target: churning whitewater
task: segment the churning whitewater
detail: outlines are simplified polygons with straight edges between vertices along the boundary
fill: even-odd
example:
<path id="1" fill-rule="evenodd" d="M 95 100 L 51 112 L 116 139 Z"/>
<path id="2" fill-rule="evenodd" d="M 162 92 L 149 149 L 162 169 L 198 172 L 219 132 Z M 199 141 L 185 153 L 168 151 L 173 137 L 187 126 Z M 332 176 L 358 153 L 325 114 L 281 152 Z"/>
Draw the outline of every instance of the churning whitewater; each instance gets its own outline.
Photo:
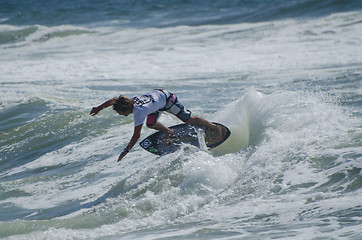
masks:
<path id="1" fill-rule="evenodd" d="M 259 239 L 361 239 L 362 213 L 362 120 L 362 5 L 360 1 L 326 1 L 306 0 L 287 2 L 281 0 L 265 1 L 136 1 L 118 0 L 102 2 L 92 1 L 0 1 L 0 153 L 0 239 L 29 239 Z M 160 157 L 146 152 L 137 144 L 119 164 L 116 160 L 133 135 L 133 118 L 119 116 L 110 108 L 93 117 L 88 114 L 92 107 L 121 94 L 131 97 L 156 88 L 172 90 L 191 113 L 225 125 L 232 131 L 228 141 L 210 151 L 185 144 L 176 152 Z M 160 120 L 168 127 L 182 122 L 172 115 L 163 114 Z M 155 131 L 143 127 L 141 139 Z"/>

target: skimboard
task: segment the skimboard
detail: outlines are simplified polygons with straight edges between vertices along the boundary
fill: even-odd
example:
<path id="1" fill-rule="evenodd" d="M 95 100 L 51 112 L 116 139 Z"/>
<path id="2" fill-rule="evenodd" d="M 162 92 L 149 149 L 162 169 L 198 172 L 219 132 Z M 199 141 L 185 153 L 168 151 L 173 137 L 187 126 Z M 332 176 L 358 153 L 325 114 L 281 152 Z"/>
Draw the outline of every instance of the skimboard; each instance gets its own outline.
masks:
<path id="1" fill-rule="evenodd" d="M 231 134 L 230 130 L 225 126 L 219 123 L 215 123 L 223 128 L 222 134 L 222 138 L 219 142 L 216 138 L 216 132 L 209 128 L 200 127 L 183 124 L 177 125 L 169 127 L 175 132 L 170 137 L 168 146 L 164 146 L 163 142 L 164 140 L 165 134 L 159 131 L 152 134 L 140 142 L 140 146 L 149 152 L 158 155 L 165 155 L 176 151 L 181 148 L 181 144 L 189 144 L 200 148 L 200 137 L 198 136 L 203 136 L 204 143 L 207 148 L 211 149 L 216 147 L 223 143 Z"/>

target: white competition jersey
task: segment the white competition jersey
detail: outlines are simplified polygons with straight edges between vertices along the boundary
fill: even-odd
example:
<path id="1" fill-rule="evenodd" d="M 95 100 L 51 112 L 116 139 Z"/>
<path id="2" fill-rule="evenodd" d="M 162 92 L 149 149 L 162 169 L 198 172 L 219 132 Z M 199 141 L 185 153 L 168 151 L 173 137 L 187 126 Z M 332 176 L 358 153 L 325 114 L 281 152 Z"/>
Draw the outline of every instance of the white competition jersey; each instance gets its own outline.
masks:
<path id="1" fill-rule="evenodd" d="M 144 121 L 149 114 L 156 112 L 161 109 L 165 107 L 166 103 L 166 96 L 162 91 L 158 90 L 153 90 L 148 93 L 144 95 L 140 96 L 135 96 L 131 99 L 134 101 L 134 107 L 133 111 L 134 115 L 134 125 L 135 127 L 144 123 Z"/>

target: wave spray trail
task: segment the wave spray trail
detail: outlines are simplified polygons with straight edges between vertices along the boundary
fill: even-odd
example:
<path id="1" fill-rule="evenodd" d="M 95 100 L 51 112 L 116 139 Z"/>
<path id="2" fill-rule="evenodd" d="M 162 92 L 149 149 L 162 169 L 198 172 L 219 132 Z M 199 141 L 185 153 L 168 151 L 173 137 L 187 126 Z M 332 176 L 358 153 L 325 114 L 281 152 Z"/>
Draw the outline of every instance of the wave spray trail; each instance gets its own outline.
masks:
<path id="1" fill-rule="evenodd" d="M 263 129 L 262 125 L 265 114 L 261 110 L 263 102 L 263 96 L 260 92 L 254 91 L 248 91 L 238 100 L 232 103 L 226 107 L 224 111 L 220 112 L 217 117 L 218 121 L 225 123 L 225 125 L 229 127 L 231 134 L 227 141 L 212 151 L 216 155 L 222 155 L 228 153 L 234 153 L 250 145 L 255 145 L 261 141 L 262 137 Z"/>

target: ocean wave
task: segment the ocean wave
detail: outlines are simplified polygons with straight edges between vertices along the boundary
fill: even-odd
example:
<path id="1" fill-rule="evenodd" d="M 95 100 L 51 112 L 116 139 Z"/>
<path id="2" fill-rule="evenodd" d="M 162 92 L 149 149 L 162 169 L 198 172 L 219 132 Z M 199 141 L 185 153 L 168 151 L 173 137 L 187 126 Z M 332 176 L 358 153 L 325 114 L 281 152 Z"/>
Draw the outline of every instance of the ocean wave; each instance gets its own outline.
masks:
<path id="1" fill-rule="evenodd" d="M 65 25 L 52 27 L 48 27 L 37 25 L 22 27 L 12 26 L 8 25 L 0 26 L 0 45 L 6 45 L 7 47 L 22 46 L 25 44 L 40 42 L 45 42 L 55 38 L 63 38 L 72 36 L 76 36 L 84 34 L 94 34 L 95 31 L 84 28 L 73 26 L 67 26 Z"/>
<path id="2" fill-rule="evenodd" d="M 17 30 L 3 31 L 0 32 L 0 45 L 5 44 L 15 43 L 18 42 L 23 41 L 30 35 L 34 33 L 38 30 L 38 27 L 34 26 L 30 26 L 32 27 L 28 27 Z"/>
<path id="3" fill-rule="evenodd" d="M 98 237 L 120 236 L 125 232 L 136 234 L 144 229 L 179 224 L 222 218 L 221 209 L 229 209 L 228 218 L 236 220 L 228 227 L 237 226 L 242 222 L 244 227 L 258 223 L 271 224 L 279 221 L 279 226 L 290 217 L 295 224 L 304 224 L 312 219 L 317 222 L 326 220 L 332 217 L 339 221 L 348 218 L 352 227 L 358 225 L 358 215 L 361 209 L 350 195 L 358 192 L 361 187 L 360 177 L 361 169 L 356 160 L 360 155 L 360 147 L 347 141 L 358 134 L 348 130 L 355 128 L 355 120 L 347 116 L 342 107 L 325 100 L 323 92 L 283 91 L 265 95 L 251 89 L 219 113 L 217 119 L 230 127 L 235 145 L 225 142 L 228 151 L 216 156 L 187 146 L 172 154 L 158 158 L 138 148 L 134 149 L 120 168 L 115 167 L 120 142 L 126 142 L 131 136 L 130 125 L 120 126 L 110 124 L 105 115 L 98 120 L 87 117 L 85 112 L 49 111 L 42 99 L 34 99 L 9 109 L 8 117 L 13 111 L 30 112 L 37 107 L 48 113 L 39 117 L 31 116 L 17 127 L 25 130 L 24 141 L 46 151 L 27 162 L 15 155 L 5 151 L 13 163 L 1 171 L 1 188 L 4 194 L 0 196 L 0 204 L 8 209 L 17 209 L 14 214 L 7 212 L 0 223 L 1 237 L 23 234 L 30 239 L 38 237 L 38 233 L 46 231 L 49 236 L 59 236 L 64 229 L 68 230 L 68 236 L 84 238 L 87 234 L 87 229 Z M 345 207 L 335 201 L 342 195 L 352 208 L 345 214 Z M 25 144 L 13 149 L 21 154 L 24 148 L 27 154 L 32 150 Z M 254 203 L 264 207 L 262 212 L 248 210 Z M 42 140 L 49 145 L 37 144 L 43 136 L 50 136 Z M 90 133 L 98 124 L 100 130 Z M 294 196 L 298 197 L 298 208 L 294 206 L 296 201 Z M 263 233 L 271 233 L 266 228 Z M 55 135 L 46 133 L 53 131 Z"/>
<path id="4" fill-rule="evenodd" d="M 196 27 L 143 28 L 136 15 L 121 21 L 125 13 L 88 21 L 95 24 L 60 25 L 68 15 L 43 24 L 25 22 L 26 15 L 16 17 L 19 21 L 0 26 L 1 32 L 15 31 L 17 37 L 2 44 L 0 115 L 0 238 L 13 239 L 196 239 L 234 238 L 243 239 L 264 239 L 268 237 L 283 239 L 344 238 L 359 239 L 361 222 L 361 90 L 361 57 L 359 53 L 361 14 L 357 8 L 352 12 L 334 14 L 319 18 L 220 25 L 222 13 L 225 21 L 241 21 L 237 12 L 234 17 L 226 7 L 209 6 L 215 10 L 207 13 L 207 8 L 195 8 L 176 16 L 177 9 L 168 9 L 165 3 L 148 11 L 143 20 L 150 26 L 198 24 L 216 24 Z M 159 87 L 168 88 L 177 94 L 181 102 L 195 114 L 226 125 L 231 129 L 230 139 L 213 152 L 202 150 L 185 144 L 180 150 L 166 156 L 158 157 L 145 151 L 138 145 L 118 164 L 117 157 L 133 135 L 132 117 L 122 118 L 109 109 L 94 117 L 89 116 L 90 108 L 120 94 L 131 96 Z M 357 5 L 355 1 L 339 3 L 335 1 L 295 1 L 284 6 L 276 6 L 276 10 L 307 2 L 311 3 L 310 12 L 324 11 L 316 7 L 339 4 L 341 11 L 348 9 L 348 4 Z M 164 113 L 160 119 L 166 126 L 180 124 L 180 120 Z M 248 0 L 248 7 L 254 11 L 268 3 Z M 247 1 L 223 1 L 232 7 Z M 67 30 L 98 32 L 74 35 Z M 17 32 L 32 27 L 37 28 L 30 34 Z M 144 127 L 142 138 L 155 131 Z M 39 1 L 44 9 L 55 2 Z M 95 26 L 105 20 L 104 24 L 117 26 L 106 28 Z M 185 6 L 202 6 L 206 4 L 185 2 Z M 142 8 L 143 1 L 128 1 Z M 285 16 L 295 8 L 270 18 Z M 47 22 L 39 14 L 36 22 Z M 75 7 L 70 2 L 64 9 Z M 158 1 L 144 1 L 149 4 Z M 83 14 L 85 18 L 94 16 Z M 267 8 L 260 11 L 261 16 Z"/>
<path id="5" fill-rule="evenodd" d="M 87 112 L 75 110 L 70 111 L 66 109 L 52 109 L 51 104 L 42 99 L 36 98 L 31 98 L 1 111 L 0 116 L 1 129 L 0 136 L 0 150 L 2 155 L 0 165 L 2 175 L 7 171 L 17 166 L 26 164 L 31 162 L 50 152 L 55 151 L 80 140 L 87 136 L 95 136 L 99 130 L 101 132 L 105 130 L 95 128 L 93 124 L 99 123 L 98 119 L 91 119 L 91 121 L 84 121 L 89 117 Z M 104 119 L 103 122 L 112 122 L 112 119 Z M 13 179 L 18 178 L 14 174 Z M 33 171 L 40 171 L 36 169 Z"/>
<path id="6" fill-rule="evenodd" d="M 33 25 L 37 24 L 51 26 L 67 24 L 74 25 L 90 25 L 99 23 L 108 24 L 112 22 L 122 26 L 141 27 L 157 27 L 187 25 L 198 25 L 225 24 L 245 22 L 271 21 L 276 19 L 302 17 L 310 17 L 321 16 L 339 12 L 352 11 L 356 11 L 362 8 L 361 2 L 357 0 L 351 1 L 326 0 L 324 1 L 313 0 L 291 1 L 286 2 L 282 0 L 266 1 L 255 0 L 225 1 L 187 1 L 175 0 L 166 2 L 161 0 L 141 1 L 115 0 L 104 2 L 88 0 L 86 1 L 47 1 L 46 0 L 33 2 L 22 1 L 16 4 L 11 2 L 2 3 L 3 23 L 15 25 Z"/>

